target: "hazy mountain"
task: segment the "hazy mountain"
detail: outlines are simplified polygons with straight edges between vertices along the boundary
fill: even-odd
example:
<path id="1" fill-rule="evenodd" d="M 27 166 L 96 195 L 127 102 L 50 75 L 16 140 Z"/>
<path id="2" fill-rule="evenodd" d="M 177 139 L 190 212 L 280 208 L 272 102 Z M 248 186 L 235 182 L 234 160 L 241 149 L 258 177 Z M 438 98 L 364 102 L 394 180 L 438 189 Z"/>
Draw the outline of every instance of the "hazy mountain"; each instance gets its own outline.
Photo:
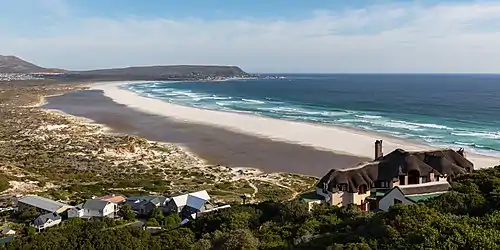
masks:
<path id="1" fill-rule="evenodd" d="M 44 68 L 14 56 L 0 56 L 0 73 L 23 73 L 56 72 L 65 73 L 65 77 L 70 78 L 92 79 L 97 78 L 122 79 L 149 79 L 153 80 L 158 79 L 200 79 L 210 77 L 239 77 L 250 76 L 237 66 L 214 66 L 192 65 L 153 66 L 130 67 L 124 68 L 102 69 L 82 71 L 67 71 L 59 69 L 52 69 Z"/>
<path id="2" fill-rule="evenodd" d="M 0 55 L 0 73 L 26 73 L 49 72 L 64 72 L 63 70 L 57 69 L 52 69 L 44 68 L 29 62 L 23 60 L 15 56 L 4 56 Z"/>

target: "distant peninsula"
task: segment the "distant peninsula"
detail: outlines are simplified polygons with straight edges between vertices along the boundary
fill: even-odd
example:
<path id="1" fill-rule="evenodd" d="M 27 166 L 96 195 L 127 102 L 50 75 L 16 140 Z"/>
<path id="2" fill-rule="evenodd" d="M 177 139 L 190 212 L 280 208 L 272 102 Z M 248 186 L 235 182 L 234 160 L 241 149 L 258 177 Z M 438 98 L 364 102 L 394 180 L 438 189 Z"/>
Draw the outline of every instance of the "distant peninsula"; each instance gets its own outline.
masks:
<path id="1" fill-rule="evenodd" d="M 4 56 L 0 55 L 0 74 L 6 75 L 15 74 L 17 79 L 23 75 L 30 75 L 43 76 L 43 78 L 53 78 L 71 80 L 217 80 L 229 78 L 242 78 L 255 77 L 247 73 L 237 66 L 190 65 L 151 66 L 146 66 L 119 68 L 103 69 L 80 71 L 73 71 L 61 69 L 57 69 L 45 68 L 26 61 L 14 56 Z"/>

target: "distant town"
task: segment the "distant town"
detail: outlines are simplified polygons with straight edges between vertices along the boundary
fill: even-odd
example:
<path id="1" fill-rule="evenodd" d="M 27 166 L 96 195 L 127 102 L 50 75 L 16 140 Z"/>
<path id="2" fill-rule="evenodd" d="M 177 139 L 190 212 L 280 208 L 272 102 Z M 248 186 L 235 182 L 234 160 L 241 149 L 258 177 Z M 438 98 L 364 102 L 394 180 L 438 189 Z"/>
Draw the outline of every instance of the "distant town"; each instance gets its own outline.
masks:
<path id="1" fill-rule="evenodd" d="M 40 80 L 44 79 L 48 76 L 54 77 L 52 76 L 62 75 L 59 73 L 28 73 L 30 74 L 22 73 L 0 73 L 0 81 L 17 81 L 36 80 Z"/>

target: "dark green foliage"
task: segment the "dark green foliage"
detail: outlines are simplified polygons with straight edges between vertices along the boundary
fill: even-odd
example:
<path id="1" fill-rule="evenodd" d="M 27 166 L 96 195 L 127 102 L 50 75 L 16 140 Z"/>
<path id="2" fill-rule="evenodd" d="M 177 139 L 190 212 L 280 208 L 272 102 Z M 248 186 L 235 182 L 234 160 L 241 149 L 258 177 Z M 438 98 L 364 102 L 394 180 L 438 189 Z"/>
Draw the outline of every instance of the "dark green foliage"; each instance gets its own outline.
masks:
<path id="1" fill-rule="evenodd" d="M 0 174 L 0 192 L 2 192 L 10 188 L 10 185 L 8 181 L 8 178 L 2 174 Z"/>
<path id="2" fill-rule="evenodd" d="M 24 232 L 24 236 L 7 245 L 6 249 L 202 249 L 355 249 L 359 250 L 378 249 L 500 249 L 500 168 L 477 171 L 470 175 L 458 177 L 452 184 L 454 191 L 415 205 L 398 205 L 391 207 L 388 212 L 366 213 L 353 206 L 341 208 L 323 205 L 317 206 L 310 213 L 306 204 L 300 201 L 274 202 L 238 206 L 205 214 L 196 220 L 184 226 L 179 226 L 180 219 L 177 214 L 164 214 L 160 209 L 154 210 L 146 224 L 165 228 L 161 233 L 152 235 L 140 229 L 129 227 L 116 227 L 112 221 L 105 221 L 86 222 L 81 220 L 68 220 L 60 227 L 53 228 L 36 235 L 31 232 Z M 19 214 L 26 218 L 33 216 L 32 211 Z"/>

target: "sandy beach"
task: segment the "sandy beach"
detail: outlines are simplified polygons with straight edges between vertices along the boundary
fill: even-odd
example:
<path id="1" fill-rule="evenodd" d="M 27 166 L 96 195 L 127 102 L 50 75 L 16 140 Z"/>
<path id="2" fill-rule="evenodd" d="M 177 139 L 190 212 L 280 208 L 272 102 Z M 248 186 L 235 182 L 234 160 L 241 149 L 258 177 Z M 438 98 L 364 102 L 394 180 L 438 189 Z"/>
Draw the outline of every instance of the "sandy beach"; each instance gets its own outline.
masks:
<path id="1" fill-rule="evenodd" d="M 329 126 L 281 120 L 236 113 L 199 109 L 177 105 L 139 95 L 130 91 L 124 90 L 118 87 L 130 82 L 104 82 L 91 85 L 91 89 L 103 91 L 104 95 L 110 98 L 115 102 L 143 112 L 181 121 L 220 127 L 241 133 L 247 134 L 284 142 L 313 147 L 323 151 L 327 150 L 336 153 L 368 158 L 372 158 L 374 153 L 374 141 L 381 138 L 384 142 L 384 152 L 388 153 L 395 149 L 400 148 L 411 151 L 416 150 L 429 150 L 433 147 L 413 142 L 398 139 L 374 133 L 334 126 Z M 474 163 L 476 168 L 492 167 L 498 164 L 500 159 L 492 157 L 468 153 L 468 159 Z"/>

